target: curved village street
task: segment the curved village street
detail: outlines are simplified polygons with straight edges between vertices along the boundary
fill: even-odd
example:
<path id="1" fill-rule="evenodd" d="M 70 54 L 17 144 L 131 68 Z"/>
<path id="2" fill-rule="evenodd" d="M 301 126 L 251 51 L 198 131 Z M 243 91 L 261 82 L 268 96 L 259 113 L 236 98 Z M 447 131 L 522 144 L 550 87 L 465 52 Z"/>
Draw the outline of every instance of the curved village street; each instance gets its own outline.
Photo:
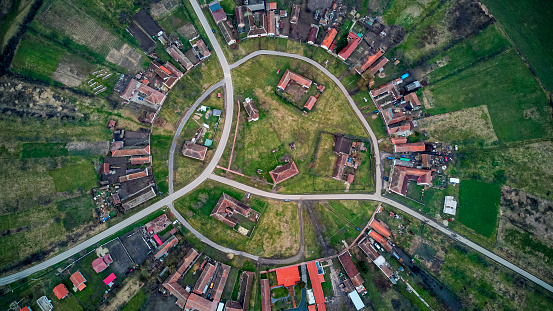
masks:
<path id="1" fill-rule="evenodd" d="M 186 220 L 173 206 L 173 201 L 185 195 L 197 187 L 206 180 L 210 179 L 259 196 L 279 200 L 309 201 L 324 200 L 367 200 L 378 201 L 392 206 L 414 217 L 438 230 L 449 237 L 467 246 L 541 286 L 552 293 L 553 287 L 537 277 L 472 241 L 458 234 L 429 218 L 400 203 L 381 195 L 382 185 L 381 167 L 377 140 L 369 125 L 342 83 L 324 67 L 312 59 L 298 55 L 275 51 L 257 51 L 248 55 L 234 64 L 229 65 L 220 46 L 207 21 L 197 1 L 193 0 L 191 3 L 197 16 L 206 32 L 223 70 L 224 79 L 210 88 L 200 97 L 186 114 L 179 125 L 171 147 L 169 165 L 169 195 L 128 218 L 66 251 L 23 271 L 18 272 L 0 279 L 0 285 L 9 284 L 54 265 L 90 247 L 136 222 L 159 209 L 168 206 L 173 213 L 182 224 L 204 243 L 223 252 L 239 255 L 267 264 L 282 265 L 296 262 L 301 259 L 303 251 L 303 234 L 301 240 L 300 251 L 295 256 L 284 259 L 272 259 L 262 258 L 248 253 L 227 248 L 208 239 L 189 224 Z M 212 174 L 224 151 L 230 135 L 232 124 L 234 101 L 234 94 L 231 70 L 259 55 L 269 55 L 295 58 L 309 63 L 325 73 L 340 89 L 346 97 L 357 116 L 371 137 L 371 151 L 374 156 L 376 171 L 375 182 L 377 191 L 373 194 L 350 193 L 330 194 L 310 194 L 288 195 L 266 192 L 214 174 Z M 186 121 L 205 97 L 221 86 L 225 87 L 225 122 L 220 142 L 211 161 L 206 168 L 194 181 L 177 191 L 173 191 L 173 161 L 176 142 Z"/>

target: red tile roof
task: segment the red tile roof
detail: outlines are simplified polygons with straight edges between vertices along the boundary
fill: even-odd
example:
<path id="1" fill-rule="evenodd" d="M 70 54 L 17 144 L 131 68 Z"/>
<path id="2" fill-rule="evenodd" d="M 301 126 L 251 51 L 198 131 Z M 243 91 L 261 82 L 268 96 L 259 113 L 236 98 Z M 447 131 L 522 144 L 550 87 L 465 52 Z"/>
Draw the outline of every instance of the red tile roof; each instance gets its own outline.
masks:
<path id="1" fill-rule="evenodd" d="M 355 33 L 351 32 L 347 35 L 349 40 L 347 46 L 345 47 L 339 52 L 338 57 L 342 59 L 342 60 L 346 60 L 353 52 L 357 47 L 359 43 L 362 39 L 355 34 Z"/>
<path id="2" fill-rule="evenodd" d="M 205 266 L 203 271 L 196 283 L 193 292 L 200 295 L 204 293 L 207 286 L 215 270 L 215 266 L 211 263 L 207 263 L 207 265 Z"/>
<path id="3" fill-rule="evenodd" d="M 157 245 L 162 245 L 163 243 L 157 234 L 153 234 L 155 235 L 153 237 L 156 242 L 157 243 L 159 244 Z"/>
<path id="4" fill-rule="evenodd" d="M 155 255 L 155 258 L 158 259 L 168 253 L 169 249 L 170 249 L 176 245 L 177 245 L 178 241 L 178 239 L 174 236 L 171 237 L 171 238 L 164 242 L 164 243 L 158 250 Z"/>
<path id="5" fill-rule="evenodd" d="M 261 295 L 261 307 L 262 311 L 271 311 L 271 306 L 272 306 L 271 302 L 271 298 L 269 280 L 267 279 L 261 279 L 260 281 Z"/>
<path id="6" fill-rule="evenodd" d="M 208 148 L 205 146 L 189 142 L 190 143 L 185 143 L 182 150 L 182 154 L 185 156 L 197 159 L 203 161 L 205 158 Z"/>
<path id="7" fill-rule="evenodd" d="M 362 59 L 362 64 L 358 71 L 359 73 L 363 73 L 366 70 L 376 61 L 380 58 L 383 54 L 381 50 L 378 50 L 375 54 L 371 55 L 370 54 L 366 56 Z"/>
<path id="8" fill-rule="evenodd" d="M 107 285 L 111 287 L 110 284 L 111 283 L 116 279 L 116 275 L 113 273 L 110 274 L 110 275 L 103 280 L 103 282 Z"/>
<path id="9" fill-rule="evenodd" d="M 186 310 L 208 311 L 210 311 L 212 303 L 212 302 L 206 299 L 199 295 L 192 293 L 188 298 L 186 302 L 185 309 Z"/>
<path id="10" fill-rule="evenodd" d="M 315 40 L 317 36 L 319 28 L 317 27 L 319 26 L 312 26 L 310 30 L 310 31 L 308 39 L 308 43 L 314 43 Z"/>
<path id="11" fill-rule="evenodd" d="M 398 138 L 391 138 L 392 144 L 394 145 L 403 144 L 407 143 L 407 138 L 405 137 L 402 137 Z"/>
<path id="12" fill-rule="evenodd" d="M 379 61 L 375 63 L 370 67 L 368 69 L 370 73 L 374 76 L 382 67 L 388 63 L 388 59 L 386 57 L 382 57 Z"/>
<path id="13" fill-rule="evenodd" d="M 190 295 L 178 282 L 181 277 L 186 271 L 199 254 L 195 249 L 191 248 L 187 253 L 184 258 L 183 262 L 176 272 L 169 278 L 169 280 L 162 284 L 168 291 L 178 299 L 177 304 L 184 307 L 186 299 L 188 299 L 189 295 Z"/>
<path id="14" fill-rule="evenodd" d="M 131 165 L 140 165 L 144 164 L 151 163 L 151 156 L 144 156 L 140 157 L 131 157 L 130 160 Z"/>
<path id="15" fill-rule="evenodd" d="M 313 107 L 317 100 L 317 98 L 313 96 L 310 96 L 306 103 L 305 102 L 304 108 L 310 111 L 311 111 Z"/>
<path id="16" fill-rule="evenodd" d="M 187 70 L 187 71 L 194 67 L 194 65 L 184 54 L 184 53 L 174 46 L 169 46 L 166 50 L 169 55 L 180 64 L 183 68 Z"/>
<path id="17" fill-rule="evenodd" d="M 325 308 L 325 299 L 321 284 L 321 280 L 319 277 L 318 271 L 315 262 L 311 262 L 307 264 L 307 266 L 315 299 L 315 301 L 319 310 L 324 310 Z"/>
<path id="18" fill-rule="evenodd" d="M 348 158 L 348 154 L 341 153 L 337 155 L 335 166 L 333 173 L 333 178 L 337 180 L 342 180 L 342 178 L 344 171 Z"/>
<path id="19" fill-rule="evenodd" d="M 255 121 L 259 119 L 259 112 L 255 104 L 251 98 L 246 98 L 243 103 L 243 105 L 248 115 L 248 122 Z"/>
<path id="20" fill-rule="evenodd" d="M 309 305 L 308 307 L 308 311 L 316 311 L 316 306 L 314 303 L 313 305 Z"/>
<path id="21" fill-rule="evenodd" d="M 390 93 L 393 97 L 393 98 L 397 100 L 401 97 L 397 89 L 396 88 L 396 84 L 392 81 L 391 81 L 384 85 L 383 85 L 376 89 L 371 90 L 370 92 L 373 97 L 376 97 L 382 94 L 386 93 Z"/>
<path id="22" fill-rule="evenodd" d="M 297 83 L 306 88 L 310 87 L 312 83 L 312 81 L 301 76 L 287 69 L 278 84 L 278 88 L 285 90 L 290 81 L 293 81 Z"/>
<path id="23" fill-rule="evenodd" d="M 168 227 L 171 222 L 168 218 L 167 214 L 163 214 L 152 220 L 145 225 L 144 226 L 149 233 L 157 233 L 163 230 Z"/>
<path id="24" fill-rule="evenodd" d="M 274 170 L 269 172 L 272 178 L 274 183 L 277 184 L 286 180 L 298 174 L 299 174 L 299 172 L 294 161 L 292 161 L 288 163 L 283 165 L 277 166 Z"/>
<path id="25" fill-rule="evenodd" d="M 267 31 L 268 35 L 275 35 L 276 33 L 276 28 L 275 23 L 276 23 L 274 11 L 268 11 L 267 14 Z"/>
<path id="26" fill-rule="evenodd" d="M 425 143 L 423 142 L 417 142 L 415 143 L 407 143 L 403 144 L 395 145 L 395 151 L 396 153 L 413 152 L 420 152 L 425 151 Z"/>
<path id="27" fill-rule="evenodd" d="M 30 307 L 26 306 L 23 308 L 19 310 L 21 311 L 31 311 Z"/>
<path id="28" fill-rule="evenodd" d="M 148 171 L 147 169 L 145 170 L 140 172 L 128 174 L 124 176 L 120 176 L 119 178 L 119 182 L 122 182 L 129 181 L 145 177 L 149 176 L 148 175 Z"/>
<path id="29" fill-rule="evenodd" d="M 215 10 L 217 11 L 212 12 L 212 15 L 216 23 L 220 22 L 218 21 L 223 21 L 227 19 L 227 16 L 224 10 L 222 8 L 220 9 Z"/>
<path id="30" fill-rule="evenodd" d="M 321 45 L 321 47 L 322 47 L 328 50 L 333 41 L 337 34 L 337 30 L 334 28 L 330 28 L 327 32 L 327 33 Z"/>
<path id="31" fill-rule="evenodd" d="M 355 176 L 354 174 L 349 174 L 347 179 L 347 183 L 352 184 L 354 180 Z"/>
<path id="32" fill-rule="evenodd" d="M 384 223 L 379 220 L 375 219 L 373 219 L 370 224 L 370 227 L 375 230 L 381 235 L 385 238 L 389 238 L 391 236 L 391 232 L 389 227 Z"/>
<path id="33" fill-rule="evenodd" d="M 69 293 L 65 285 L 64 284 L 60 284 L 55 287 L 54 286 L 53 292 L 58 299 L 60 300 L 66 297 L 68 294 Z"/>
<path id="34" fill-rule="evenodd" d="M 377 259 L 380 255 L 379 254 L 370 243 L 369 239 L 364 239 L 363 241 L 359 242 L 359 246 L 368 257 L 373 261 Z"/>
<path id="35" fill-rule="evenodd" d="M 183 77 L 184 75 L 184 73 L 183 73 L 171 63 L 170 62 L 166 62 L 164 65 L 171 73 L 179 79 Z"/>
<path id="36" fill-rule="evenodd" d="M 346 272 L 346 273 L 350 278 L 354 284 L 355 288 L 359 285 L 356 286 L 354 280 L 358 275 L 359 277 L 359 273 L 356 267 L 351 258 L 350 254 L 347 251 L 338 257 Z M 363 283 L 363 281 L 361 278 L 361 283 Z"/>
<path id="37" fill-rule="evenodd" d="M 432 185 L 432 179 L 431 170 L 420 169 L 400 166 L 394 166 L 391 176 L 389 189 L 392 191 L 402 195 L 405 195 L 407 191 L 407 187 L 409 180 L 416 180 L 419 185 Z"/>
<path id="38" fill-rule="evenodd" d="M 92 267 L 96 273 L 98 273 L 106 269 L 109 266 L 103 261 L 105 260 L 101 257 L 97 258 L 92 262 Z"/>
<path id="39" fill-rule="evenodd" d="M 392 251 L 392 247 L 387 240 L 386 240 L 379 234 L 376 231 L 372 230 L 369 232 L 369 236 L 372 238 L 388 251 Z"/>
<path id="40" fill-rule="evenodd" d="M 244 204 L 225 193 L 224 192 L 215 206 L 210 216 L 215 218 L 233 228 L 234 228 L 239 221 L 233 217 L 234 213 L 240 214 L 247 218 L 248 218 L 250 213 L 252 209 L 248 206 Z"/>
<path id="41" fill-rule="evenodd" d="M 289 267 L 281 268 L 276 270 L 277 282 L 278 285 L 282 285 L 285 287 L 291 286 L 296 284 L 296 283 L 300 281 L 300 279 L 299 270 L 297 266 L 293 266 Z"/>
<path id="42" fill-rule="evenodd" d="M 412 130 L 414 127 L 413 123 L 410 121 L 402 125 L 393 127 L 389 127 L 389 130 L 390 134 L 393 134 L 406 131 Z"/>
<path id="43" fill-rule="evenodd" d="M 149 155 L 150 153 L 150 147 L 149 145 L 147 146 L 142 148 L 132 149 L 122 149 L 112 150 L 112 157 L 137 156 L 135 155 Z"/>
<path id="44" fill-rule="evenodd" d="M 272 2 L 268 3 L 269 10 L 276 10 L 277 8 L 277 2 Z"/>
<path id="45" fill-rule="evenodd" d="M 404 95 L 404 100 L 413 104 L 417 106 L 420 106 L 421 104 L 415 92 L 406 95 Z"/>
<path id="46" fill-rule="evenodd" d="M 80 271 L 77 271 L 70 276 L 70 279 L 75 287 L 76 288 L 80 291 L 82 291 L 86 286 L 85 284 L 86 280 L 82 274 L 81 275 Z"/>
<path id="47" fill-rule="evenodd" d="M 391 108 L 387 108 L 389 109 L 383 109 L 381 113 L 385 123 L 388 125 L 392 124 L 397 123 L 406 119 L 406 117 L 402 110 L 398 110 L 394 112 L 395 111 Z"/>
<path id="48" fill-rule="evenodd" d="M 108 128 L 114 128 L 116 125 L 116 121 L 114 120 L 109 120 L 108 124 Z"/>

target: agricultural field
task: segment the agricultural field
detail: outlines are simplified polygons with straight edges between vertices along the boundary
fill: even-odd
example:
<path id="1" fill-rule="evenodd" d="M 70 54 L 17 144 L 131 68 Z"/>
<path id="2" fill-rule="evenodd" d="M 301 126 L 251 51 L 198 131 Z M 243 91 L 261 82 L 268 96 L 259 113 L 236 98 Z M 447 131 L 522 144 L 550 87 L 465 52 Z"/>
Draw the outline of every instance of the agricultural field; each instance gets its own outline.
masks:
<path id="1" fill-rule="evenodd" d="M 388 2 L 388 6 L 384 11 L 382 15 L 385 22 L 389 25 L 393 24 L 401 26 L 409 30 L 416 24 L 425 18 L 425 17 L 431 10 L 435 10 L 439 4 L 438 0 L 426 1 L 393 0 Z"/>
<path id="2" fill-rule="evenodd" d="M 472 229 L 478 233 L 487 237 L 491 237 L 496 231 L 498 212 L 499 214 L 499 204 L 501 196 L 501 191 L 500 186 L 494 183 L 486 183 L 474 180 L 464 180 L 460 182 L 459 199 L 459 222 Z"/>
<path id="3" fill-rule="evenodd" d="M 477 106 L 486 105 L 496 134 L 499 140 L 503 142 L 509 142 L 548 137 L 551 133 L 551 121 L 550 108 L 547 98 L 530 72 L 515 51 L 511 50 L 463 71 L 455 75 L 431 85 L 423 91 L 423 101 L 430 103 L 426 110 L 432 114 L 439 114 Z"/>
<path id="4" fill-rule="evenodd" d="M 17 32 L 19 28 L 23 23 L 24 19 L 33 5 L 34 1 L 30 0 L 22 0 L 18 1 L 11 1 L 3 6 L 3 11 L 0 17 L 0 51 L 3 51 L 5 47 L 8 42 Z"/>
<path id="5" fill-rule="evenodd" d="M 235 94 L 242 100 L 247 97 L 252 98 L 259 110 L 260 116 L 258 121 L 246 122 L 246 112 L 242 109 L 231 169 L 256 179 L 271 181 L 269 172 L 282 163 L 281 158 L 290 157 L 296 163 L 300 174 L 280 184 L 285 192 L 307 192 L 328 189 L 328 185 L 338 183 L 330 178 L 318 179 L 310 174 L 316 145 L 320 132 L 341 133 L 363 138 L 367 136 L 359 122 L 350 122 L 355 117 L 343 95 L 331 81 L 305 63 L 284 58 L 259 56 L 234 71 L 235 83 Z M 282 73 L 288 68 L 322 84 L 326 87 L 312 111 L 305 116 L 294 106 L 283 101 L 275 92 L 276 86 L 281 77 L 275 70 L 280 69 Z M 230 143 L 221 159 L 222 167 L 228 166 L 232 145 Z M 271 71 L 259 72 L 258 67 L 273 68 Z M 292 151 L 289 146 L 291 142 L 295 142 L 296 150 Z M 361 165 L 359 170 L 369 170 L 369 165 Z M 233 141 L 234 135 L 232 130 L 229 141 Z M 371 185 L 364 185 L 366 190 Z"/>
<path id="6" fill-rule="evenodd" d="M 553 43 L 550 39 L 550 34 L 549 29 L 553 28 L 553 20 L 550 13 L 553 9 L 553 3 L 549 1 L 544 2 L 533 0 L 518 1 L 513 3 L 509 2 L 509 5 L 497 0 L 484 0 L 483 2 L 499 23 L 515 46 L 519 49 L 524 57 L 528 60 L 536 74 L 543 84 L 545 88 L 550 93 L 553 89 L 553 56 L 550 52 L 553 47 Z"/>
<path id="7" fill-rule="evenodd" d="M 227 247 L 248 252 L 263 257 L 290 257 L 297 253 L 299 246 L 299 238 L 298 207 L 296 203 L 287 203 L 280 201 L 267 200 L 253 197 L 246 199 L 243 193 L 232 188 L 208 181 L 204 183 L 202 187 L 195 190 L 186 196 L 175 201 L 175 208 L 189 221 L 191 225 L 211 240 Z M 250 238 L 243 236 L 225 224 L 209 216 L 212 211 L 223 192 L 245 203 L 261 214 L 258 222 Z"/>

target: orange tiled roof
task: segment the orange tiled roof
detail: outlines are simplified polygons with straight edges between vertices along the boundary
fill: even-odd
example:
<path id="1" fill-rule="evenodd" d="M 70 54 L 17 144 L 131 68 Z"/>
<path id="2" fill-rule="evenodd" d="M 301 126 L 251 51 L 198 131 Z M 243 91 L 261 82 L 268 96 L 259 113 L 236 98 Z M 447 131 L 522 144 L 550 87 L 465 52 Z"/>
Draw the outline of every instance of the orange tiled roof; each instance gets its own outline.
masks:
<path id="1" fill-rule="evenodd" d="M 290 266 L 292 267 L 288 267 L 277 269 L 276 271 L 277 281 L 278 285 L 282 285 L 286 287 L 294 285 L 300 280 L 299 270 L 297 266 Z"/>
<path id="2" fill-rule="evenodd" d="M 350 32 L 348 35 L 349 41 L 346 47 L 345 47 L 338 53 L 338 57 L 342 59 L 342 60 L 346 60 L 353 52 L 357 47 L 359 43 L 362 39 L 355 34 L 356 33 Z"/>
<path id="3" fill-rule="evenodd" d="M 60 284 L 55 287 L 54 286 L 53 292 L 58 299 L 60 300 L 67 296 L 69 292 L 64 284 Z"/>
<path id="4" fill-rule="evenodd" d="M 305 102 L 304 108 L 310 111 L 311 111 L 313 107 L 317 100 L 317 98 L 313 96 L 310 96 L 306 103 Z"/>
<path id="5" fill-rule="evenodd" d="M 306 88 L 307 88 L 311 87 L 312 81 L 301 76 L 287 69 L 283 76 L 279 82 L 278 84 L 278 88 L 285 90 L 287 86 L 290 81 L 293 81 L 297 83 Z"/>
<path id="6" fill-rule="evenodd" d="M 367 55 L 362 61 L 363 63 L 359 70 L 360 73 L 362 73 L 366 70 L 376 61 L 380 58 L 383 54 L 381 50 L 378 50 L 376 54 L 372 55 Z"/>
<path id="7" fill-rule="evenodd" d="M 337 30 L 334 28 L 330 28 L 327 32 L 327 33 L 321 45 L 321 47 L 328 49 L 330 48 L 330 46 L 335 38 L 337 34 Z"/>
<path id="8" fill-rule="evenodd" d="M 404 96 L 404 100 L 411 103 L 417 105 L 415 106 L 420 106 L 421 104 L 416 94 L 416 93 L 412 92 L 414 93 L 410 93 Z"/>
<path id="9" fill-rule="evenodd" d="M 274 170 L 269 172 L 275 184 L 277 184 L 286 180 L 298 174 L 299 172 L 294 161 L 292 161 L 284 165 L 277 166 Z"/>
<path id="10" fill-rule="evenodd" d="M 77 271 L 70 276 L 70 279 L 75 287 L 80 291 L 82 291 L 86 286 L 85 284 L 86 280 L 82 274 L 81 275 L 80 271 Z"/>
<path id="11" fill-rule="evenodd" d="M 388 238 L 391 236 L 391 232 L 388 226 L 384 223 L 379 220 L 375 219 L 372 219 L 374 220 L 370 223 L 370 227 L 375 230 L 384 237 L 387 238 Z"/>
<path id="12" fill-rule="evenodd" d="M 425 143 L 423 142 L 419 142 L 415 143 L 408 143 L 395 145 L 395 152 L 397 153 L 410 152 L 420 152 L 425 151 Z"/>

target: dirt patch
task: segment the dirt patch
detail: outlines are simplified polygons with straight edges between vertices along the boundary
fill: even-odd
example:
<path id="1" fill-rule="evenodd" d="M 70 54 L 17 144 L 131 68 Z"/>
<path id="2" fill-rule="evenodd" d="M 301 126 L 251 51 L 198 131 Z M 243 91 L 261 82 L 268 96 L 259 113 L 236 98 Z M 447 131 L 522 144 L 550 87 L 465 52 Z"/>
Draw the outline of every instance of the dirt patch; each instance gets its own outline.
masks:
<path id="1" fill-rule="evenodd" d="M 425 109 L 430 109 L 434 107 L 433 105 L 434 101 L 431 93 L 430 90 L 426 89 L 423 89 L 422 94 L 423 92 L 423 102 Z"/>
<path id="2" fill-rule="evenodd" d="M 461 0 L 455 2 L 447 12 L 445 21 L 448 21 L 448 29 L 455 38 L 460 37 L 466 37 L 478 32 L 487 26 L 488 23 L 491 19 L 489 15 L 483 10 L 478 1 L 470 0 Z"/>
<path id="3" fill-rule="evenodd" d="M 471 139 L 479 141 L 484 141 L 485 144 L 490 144 L 498 140 L 492 124 L 487 107 L 484 105 L 429 117 L 418 120 L 419 127 L 424 128 L 428 133 L 430 140 L 455 141 Z"/>
<path id="4" fill-rule="evenodd" d="M 52 79 L 53 79 L 67 86 L 71 87 L 75 87 L 79 86 L 88 75 L 88 74 L 93 68 L 92 64 L 85 63 L 78 61 L 72 57 L 65 56 L 61 61 L 58 66 L 56 70 L 52 75 Z"/>
<path id="5" fill-rule="evenodd" d="M 433 272 L 438 273 L 441 269 L 445 256 L 445 250 L 441 247 L 436 244 L 429 241 L 425 239 L 420 236 L 416 236 L 413 240 L 411 245 L 409 249 L 409 253 L 413 255 L 416 259 L 420 261 L 423 266 Z"/>
<path id="6" fill-rule="evenodd" d="M 106 254 L 110 252 L 109 251 L 107 248 L 103 247 L 98 247 L 95 251 L 98 257 L 102 257 Z"/>
<path id="7" fill-rule="evenodd" d="M 136 51 L 126 44 L 122 44 L 124 45 L 118 50 L 114 48 L 111 48 L 106 58 L 106 60 L 124 68 L 132 72 L 141 71 L 141 66 L 142 56 Z"/>
<path id="8" fill-rule="evenodd" d="M 110 304 L 106 306 L 104 303 L 103 307 L 99 310 L 110 311 L 116 311 L 121 309 L 124 304 L 128 303 L 132 299 L 144 284 L 137 279 L 133 277 L 129 282 L 125 284 L 122 289 L 118 291 L 116 296 L 110 300 Z"/>
<path id="9" fill-rule="evenodd" d="M 183 27 L 178 28 L 177 32 L 184 38 L 188 40 L 194 39 L 195 38 L 199 35 L 197 31 L 194 26 L 190 23 L 188 23 L 182 26 Z"/>
<path id="10" fill-rule="evenodd" d="M 101 141 L 99 142 L 71 142 L 66 145 L 66 147 L 70 153 L 75 154 L 100 155 L 106 155 L 109 150 L 110 146 L 110 141 Z"/>

